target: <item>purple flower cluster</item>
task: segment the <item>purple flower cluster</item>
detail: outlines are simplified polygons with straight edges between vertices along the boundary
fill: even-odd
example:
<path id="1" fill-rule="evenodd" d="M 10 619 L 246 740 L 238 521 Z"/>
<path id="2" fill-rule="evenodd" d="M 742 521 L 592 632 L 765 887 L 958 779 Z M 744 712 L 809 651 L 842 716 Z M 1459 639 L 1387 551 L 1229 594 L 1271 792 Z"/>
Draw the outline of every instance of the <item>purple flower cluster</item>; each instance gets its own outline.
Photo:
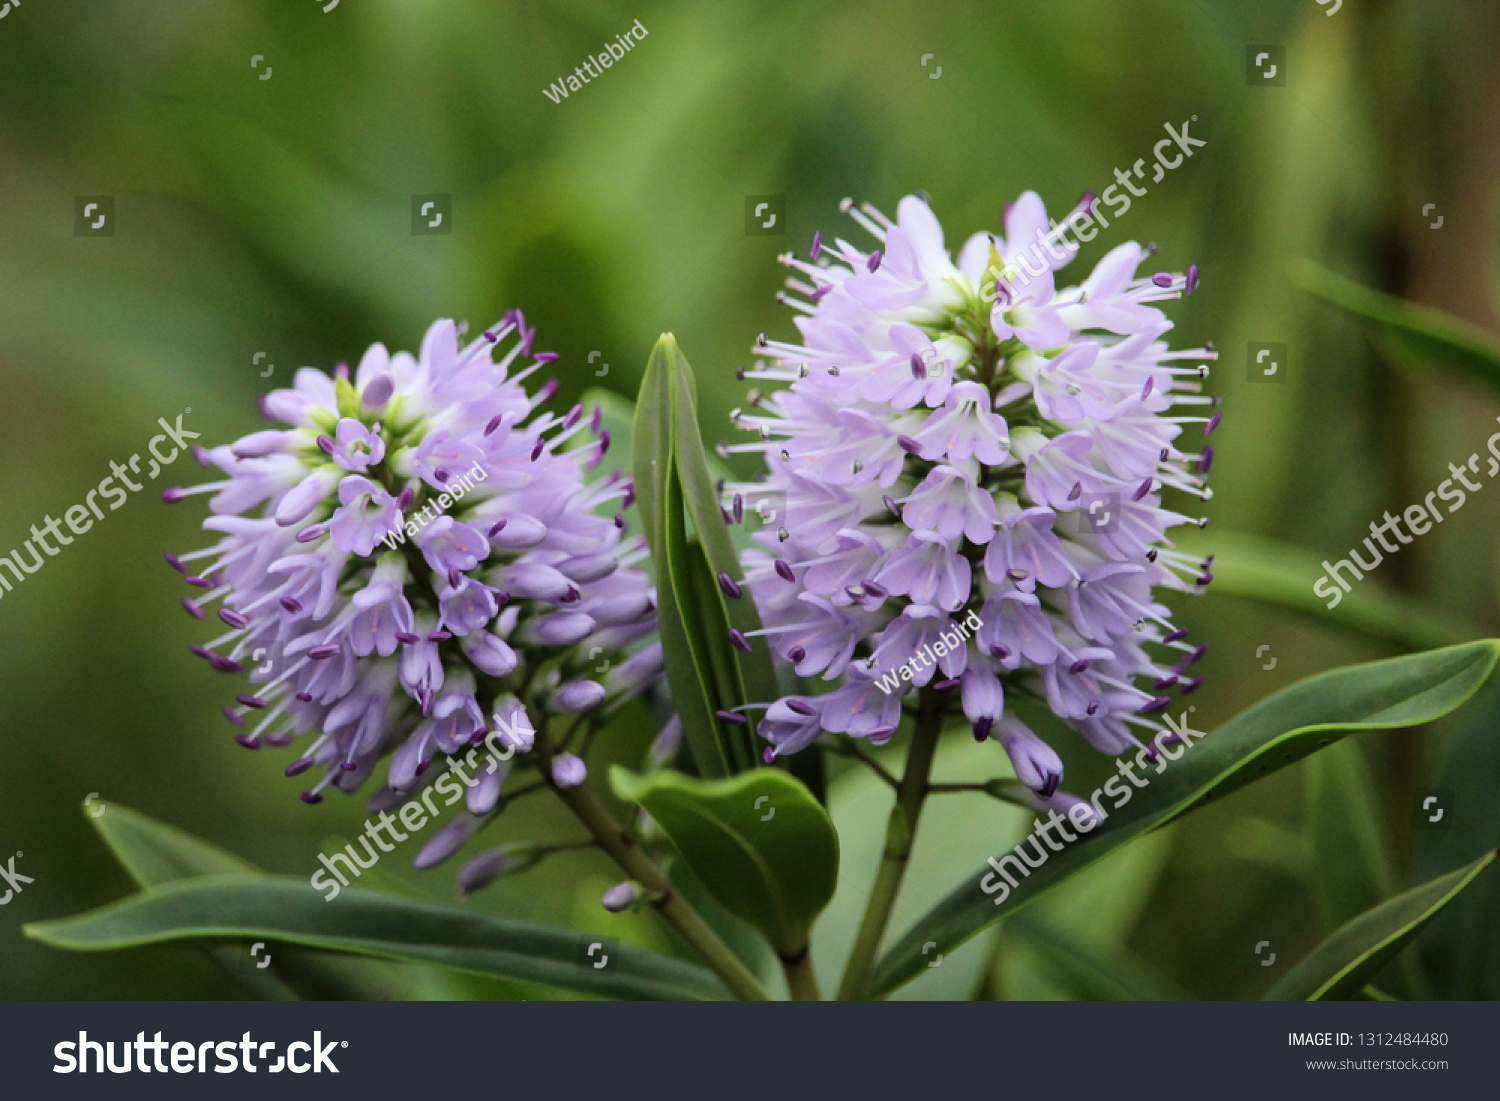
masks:
<path id="1" fill-rule="evenodd" d="M 455 754 L 485 740 L 487 712 L 504 733 L 528 729 L 523 703 L 579 714 L 650 685 L 661 673 L 660 648 L 653 643 L 614 667 L 602 684 L 589 674 L 656 629 L 654 600 L 646 575 L 631 565 L 646 554 L 643 539 L 624 537 L 625 517 L 597 512 L 608 501 L 632 502 L 629 482 L 615 474 L 584 482 L 609 447 L 608 433 L 578 405 L 563 416 L 537 411 L 557 390 L 555 380 L 529 396 L 521 382 L 557 355 L 531 352 L 535 332 L 516 310 L 462 348 L 460 327 L 445 319 L 430 326 L 418 357 L 372 345 L 354 373 L 300 369 L 293 388 L 274 391 L 261 402 L 266 419 L 282 424 L 202 454 L 225 478 L 164 494 L 169 503 L 194 493 L 212 493 L 205 529 L 218 537 L 207 549 L 166 559 L 202 592 L 183 603 L 200 620 L 213 601 L 227 632 L 194 650 L 222 672 L 247 673 L 256 690 L 225 710 L 247 748 L 309 740 L 287 775 L 319 769 L 321 777 L 302 799 L 318 803 L 326 787 L 353 793 L 390 752 L 388 783 L 371 802 L 391 806 L 417 787 L 436 753 Z M 496 807 L 498 782 L 470 789 L 469 811 L 480 816 Z M 586 431 L 595 437 L 587 446 L 563 451 L 563 442 Z"/>
<path id="2" fill-rule="evenodd" d="M 787 697 L 772 705 L 758 728 L 777 754 L 797 752 L 825 731 L 885 742 L 898 727 L 904 694 L 927 685 L 955 690 L 976 737 L 1001 741 L 1021 781 L 1043 798 L 1053 798 L 1063 773 L 1058 754 L 1006 708 L 1007 694 L 1038 699 L 1109 755 L 1142 745 L 1134 731 L 1158 732 L 1169 689 L 1192 692 L 1201 682 L 1187 671 L 1206 649 L 1189 645 L 1152 592 L 1158 585 L 1193 592 L 1210 582 L 1210 561 L 1173 550 L 1166 530 L 1195 520 L 1162 505 L 1165 490 L 1204 500 L 1212 446 L 1191 454 L 1178 446 L 1186 425 L 1200 425 L 1206 437 L 1220 421 L 1202 387 L 1213 347 L 1173 353 L 1162 339 L 1172 325 L 1152 303 L 1194 291 L 1198 273 L 1135 275 L 1149 251 L 1131 242 L 1111 250 L 1080 285 L 1059 290 L 1053 274 L 1072 260 L 1077 246 L 1055 242 L 1042 201 L 1029 191 L 1006 210 L 1004 237 L 979 232 L 950 260 L 940 224 L 922 197 L 903 198 L 894 224 L 872 206 L 842 206 L 880 245 L 870 252 L 815 236 L 810 262 L 784 255 L 801 343 L 758 340 L 759 363 L 741 376 L 791 384 L 768 394 L 754 390 L 732 419 L 759 439 L 720 450 L 763 452 L 769 473 L 761 482 L 730 487 L 767 520 L 744 564 L 774 653 L 801 674 L 841 683 L 828 694 Z M 981 621 L 970 639 L 954 627 L 965 617 Z"/>

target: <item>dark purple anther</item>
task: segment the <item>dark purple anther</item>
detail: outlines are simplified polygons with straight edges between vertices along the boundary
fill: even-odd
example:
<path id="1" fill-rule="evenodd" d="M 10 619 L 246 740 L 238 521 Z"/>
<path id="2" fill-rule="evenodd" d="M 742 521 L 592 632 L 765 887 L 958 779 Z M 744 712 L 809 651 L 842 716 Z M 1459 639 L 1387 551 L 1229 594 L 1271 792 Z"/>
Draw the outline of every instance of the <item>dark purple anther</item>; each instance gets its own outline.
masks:
<path id="1" fill-rule="evenodd" d="M 603 413 L 601 404 L 596 404 L 591 417 L 590 429 L 592 434 L 597 436 L 602 426 L 602 421 Z"/>
<path id="2" fill-rule="evenodd" d="M 737 600 L 742 598 L 742 590 L 738 583 L 726 572 L 720 572 L 718 575 L 718 581 L 723 592 L 731 598 Z"/>
<path id="3" fill-rule="evenodd" d="M 1154 764 L 1159 760 L 1159 751 L 1154 743 L 1148 743 L 1144 750 L 1150 762 Z"/>
<path id="4" fill-rule="evenodd" d="M 599 449 L 594 461 L 596 463 L 603 458 L 609 448 L 611 440 L 610 432 L 606 429 L 599 432 Z"/>
<path id="5" fill-rule="evenodd" d="M 742 494 L 736 493 L 733 499 L 732 508 L 734 522 L 737 524 L 743 522 L 744 510 L 744 499 Z"/>
<path id="6" fill-rule="evenodd" d="M 889 595 L 889 590 L 883 586 L 871 580 L 866 580 L 860 583 L 868 596 L 883 600 Z"/>
<path id="7" fill-rule="evenodd" d="M 317 446 L 325 453 L 331 455 L 335 449 L 335 445 L 333 440 L 326 436 L 322 435 L 317 437 Z"/>
<path id="8" fill-rule="evenodd" d="M 1150 492 L 1153 484 L 1152 479 L 1148 478 L 1136 489 L 1132 496 L 1132 501 L 1139 501 Z"/>
<path id="9" fill-rule="evenodd" d="M 1178 682 L 1178 677 L 1175 675 L 1170 675 L 1154 681 L 1153 690 L 1159 693 L 1164 692 L 1175 686 Z"/>
<path id="10" fill-rule="evenodd" d="M 484 430 L 483 435 L 487 437 L 497 430 L 504 420 L 504 414 L 497 414 L 488 422 Z"/>
<path id="11" fill-rule="evenodd" d="M 449 570 L 447 576 L 448 584 L 450 588 L 456 590 L 460 588 L 465 577 L 458 568 L 454 567 Z"/>
<path id="12" fill-rule="evenodd" d="M 335 656 L 339 651 L 339 646 L 332 644 L 322 644 L 311 647 L 307 650 L 307 655 L 311 660 L 320 661 Z"/>
<path id="13" fill-rule="evenodd" d="M 795 713 L 805 716 L 812 716 L 818 713 L 816 710 L 804 702 L 793 698 L 788 698 L 784 701 L 787 707 Z"/>
<path id="14" fill-rule="evenodd" d="M 1195 584 L 1202 586 L 1206 586 L 1211 583 L 1213 579 L 1213 575 L 1206 571 L 1195 579 Z"/>
<path id="15" fill-rule="evenodd" d="M 813 291 L 809 297 L 811 301 L 817 302 L 823 297 L 827 295 L 833 288 L 833 284 L 826 284 Z"/>
<path id="16" fill-rule="evenodd" d="M 1088 661 L 1084 660 L 1079 660 L 1072 663 L 1069 668 L 1070 674 L 1076 675 L 1084 671 L 1088 668 Z"/>
<path id="17" fill-rule="evenodd" d="M 444 630 L 430 632 L 428 636 L 428 641 L 435 642 L 439 642 L 449 640 L 454 636 L 451 633 Z"/>
<path id="18" fill-rule="evenodd" d="M 1213 445 L 1206 445 L 1197 462 L 1195 468 L 1198 473 L 1207 474 L 1210 470 L 1214 454 L 1214 449 Z"/>
<path id="19" fill-rule="evenodd" d="M 171 487 L 163 491 L 162 500 L 166 503 L 176 503 L 184 499 L 187 494 L 179 487 Z"/>
<path id="20" fill-rule="evenodd" d="M 213 584 L 209 579 L 202 577 L 192 576 L 186 578 L 186 582 L 190 585 L 202 589 L 209 589 L 213 588 Z"/>
<path id="21" fill-rule="evenodd" d="M 221 608 L 218 612 L 219 618 L 228 625 L 237 629 L 245 629 L 249 624 L 249 620 L 241 613 L 235 610 L 227 608 Z"/>
<path id="22" fill-rule="evenodd" d="M 164 552 L 164 557 L 168 564 L 180 573 L 186 576 L 187 572 L 186 568 L 179 558 L 170 552 Z"/>
<path id="23" fill-rule="evenodd" d="M 438 467 L 434 472 L 434 479 L 441 484 L 445 484 L 450 479 L 451 475 L 450 471 L 444 467 Z"/>
<path id="24" fill-rule="evenodd" d="M 508 591 L 501 590 L 494 593 L 494 598 L 498 606 L 502 606 L 510 600 L 510 595 Z"/>
<path id="25" fill-rule="evenodd" d="M 1162 643 L 1170 643 L 1175 642 L 1187 636 L 1190 632 L 1190 628 L 1180 628 L 1171 632 L 1162 639 Z"/>
<path id="26" fill-rule="evenodd" d="M 976 742 L 983 742 L 988 739 L 993 723 L 992 717 L 987 716 L 982 716 L 972 724 L 972 730 Z"/>
<path id="27" fill-rule="evenodd" d="M 867 270 L 872 273 L 878 271 L 882 260 L 882 255 L 880 250 L 876 250 L 869 257 L 867 261 Z"/>
<path id="28" fill-rule="evenodd" d="M 295 538 L 297 542 L 303 544 L 314 541 L 322 537 L 326 530 L 326 525 L 321 523 L 307 526 L 299 531 Z"/>
<path id="29" fill-rule="evenodd" d="M 261 748 L 260 744 L 253 736 L 245 735 L 237 735 L 235 738 L 236 743 L 249 750 L 257 750 Z"/>
<path id="30" fill-rule="evenodd" d="M 1205 655 L 1210 645 L 1205 643 L 1199 645 L 1187 655 L 1179 665 L 1179 671 L 1187 668 L 1198 661 Z"/>
<path id="31" fill-rule="evenodd" d="M 901 516 L 901 511 L 894 499 L 888 495 L 884 495 L 881 500 L 885 506 L 892 514 L 898 518 Z"/>
<path id="32" fill-rule="evenodd" d="M 284 596 L 279 599 L 280 606 L 287 612 L 292 615 L 300 615 L 303 610 L 302 605 L 292 597 Z"/>
<path id="33" fill-rule="evenodd" d="M 310 703 L 314 700 L 310 693 L 300 692 L 293 697 L 297 700 L 304 703 Z M 274 740 L 268 737 L 268 742 L 273 742 L 273 744 L 281 745 L 288 744 L 290 739 L 289 737 L 281 738 L 281 740 Z"/>
<path id="34" fill-rule="evenodd" d="M 1081 497 L 1082 491 L 1081 482 L 1075 482 L 1075 484 L 1068 496 L 1068 501 L 1076 501 Z"/>
<path id="35" fill-rule="evenodd" d="M 789 583 L 795 583 L 796 577 L 792 567 L 786 560 L 777 558 L 774 562 L 774 569 L 777 575 Z"/>
<path id="36" fill-rule="evenodd" d="M 413 645 L 417 644 L 421 641 L 420 636 L 410 632 L 396 632 L 395 636 L 397 640 L 407 645 Z"/>
<path id="37" fill-rule="evenodd" d="M 1154 698 L 1142 707 L 1139 711 L 1143 714 L 1149 714 L 1165 710 L 1171 703 L 1171 697 L 1165 696 L 1159 696 Z"/>
<path id="38" fill-rule="evenodd" d="M 919 455 L 921 450 L 921 446 L 917 441 L 910 437 L 905 435 L 898 435 L 897 440 L 898 445 L 906 452 L 913 455 Z"/>
<path id="39" fill-rule="evenodd" d="M 540 438 L 536 442 L 533 448 L 529 459 L 534 462 L 540 457 L 545 447 L 545 440 Z"/>
<path id="40" fill-rule="evenodd" d="M 311 791 L 301 793 L 300 797 L 303 802 L 309 805 L 313 805 L 323 802 L 323 795 L 319 792 Z"/>
<path id="41" fill-rule="evenodd" d="M 414 499 L 415 493 L 412 487 L 408 486 L 402 490 L 396 502 L 399 511 L 404 514 L 410 511 Z"/>
<path id="42" fill-rule="evenodd" d="M 546 365 L 557 361 L 560 357 L 558 353 L 552 352 L 543 352 L 535 355 L 534 360 L 537 365 Z"/>
<path id="43" fill-rule="evenodd" d="M 562 426 L 563 430 L 571 429 L 582 417 L 584 410 L 582 403 L 575 405 L 565 417 Z"/>
<path id="44" fill-rule="evenodd" d="M 715 713 L 720 720 L 734 725 L 747 725 L 748 721 L 746 717 L 735 712 L 726 710 L 717 710 Z"/>
<path id="45" fill-rule="evenodd" d="M 753 646 L 747 637 L 738 628 L 731 628 L 728 632 L 729 640 L 733 646 L 743 652 L 748 653 L 753 652 Z"/>
<path id="46" fill-rule="evenodd" d="M 805 649 L 799 645 L 792 648 L 787 655 L 788 660 L 794 663 L 799 663 L 805 659 L 806 655 Z"/>
<path id="47" fill-rule="evenodd" d="M 919 380 L 925 380 L 928 376 L 927 368 L 920 354 L 913 353 L 910 359 L 911 371 L 914 379 Z"/>
<path id="48" fill-rule="evenodd" d="M 613 519 L 614 524 L 619 530 L 623 531 L 626 527 L 626 523 L 625 519 L 621 513 L 616 513 Z"/>
<path id="49" fill-rule="evenodd" d="M 351 772 L 357 770 L 358 766 L 352 761 L 344 761 L 340 763 L 339 768 L 342 771 Z M 420 776 L 421 770 L 420 766 L 416 773 Z"/>
<path id="50" fill-rule="evenodd" d="M 191 653 L 206 660 L 210 660 L 213 656 L 212 652 L 200 645 L 196 644 L 190 644 L 189 649 Z"/>
<path id="51" fill-rule="evenodd" d="M 560 380 L 556 378 L 552 378 L 547 380 L 538 392 L 538 400 L 537 404 L 544 404 L 552 399 L 560 388 Z"/>
<path id="52" fill-rule="evenodd" d="M 1086 714 L 1089 716 L 1093 716 L 1098 712 L 1100 704 L 1098 700 L 1091 700 L 1086 709 Z"/>
<path id="53" fill-rule="evenodd" d="M 495 523 L 488 531 L 488 537 L 492 538 L 504 530 L 508 522 L 507 519 L 502 518 Z"/>
<path id="54" fill-rule="evenodd" d="M 1206 437 L 1212 433 L 1222 420 L 1223 413 L 1220 411 L 1214 413 L 1205 426 L 1202 434 Z"/>
<path id="55" fill-rule="evenodd" d="M 940 690 L 956 687 L 962 682 L 957 678 L 948 678 L 934 684 L 933 687 Z"/>
<path id="56" fill-rule="evenodd" d="M 721 505 L 721 513 L 725 526 L 732 526 L 734 522 L 733 517 L 729 510 Z"/>
<path id="57" fill-rule="evenodd" d="M 256 696 L 248 695 L 240 695 L 236 697 L 238 702 L 245 706 L 255 709 L 263 709 L 267 706 L 265 701 Z"/>
<path id="58" fill-rule="evenodd" d="M 997 643 L 990 645 L 989 651 L 992 657 L 1002 661 L 1007 660 L 1010 655 L 1009 649 Z"/>
<path id="59" fill-rule="evenodd" d="M 1154 385 L 1154 376 L 1150 376 L 1147 380 L 1143 387 L 1141 394 L 1141 400 L 1144 401 L 1152 392 Z"/>
<path id="60" fill-rule="evenodd" d="M 1158 287 L 1165 288 L 1171 287 L 1174 281 L 1172 275 L 1165 273 L 1156 273 L 1151 278 L 1152 284 Z"/>
<path id="61" fill-rule="evenodd" d="M 206 468 L 210 466 L 212 461 L 208 451 L 201 445 L 196 443 L 192 445 L 192 453 L 195 459 L 201 467 Z"/>
<path id="62" fill-rule="evenodd" d="M 1199 273 L 1196 265 L 1190 265 L 1186 277 L 1185 294 L 1189 296 L 1193 294 L 1197 287 L 1199 279 Z"/>
<path id="63" fill-rule="evenodd" d="M 242 665 L 238 660 L 215 654 L 210 654 L 209 660 L 213 668 L 219 672 L 236 675 L 244 671 Z"/>
<path id="64" fill-rule="evenodd" d="M 182 600 L 182 604 L 185 610 L 194 618 L 200 620 L 204 618 L 204 611 L 198 603 L 190 598 L 184 597 Z"/>
<path id="65" fill-rule="evenodd" d="M 240 727 L 244 726 L 244 718 L 236 712 L 226 706 L 222 710 L 223 716 L 233 724 Z"/>
<path id="66" fill-rule="evenodd" d="M 820 231 L 815 231 L 810 253 L 810 257 L 814 262 L 819 258 L 821 251 L 822 244 Z"/>
<path id="67" fill-rule="evenodd" d="M 762 758 L 764 763 L 769 766 L 774 764 L 775 760 L 775 751 L 770 747 L 766 747 L 763 751 Z"/>
<path id="68" fill-rule="evenodd" d="M 1194 677 L 1183 681 L 1180 691 L 1180 695 L 1187 695 L 1197 690 L 1201 686 L 1204 681 L 1204 677 Z"/>

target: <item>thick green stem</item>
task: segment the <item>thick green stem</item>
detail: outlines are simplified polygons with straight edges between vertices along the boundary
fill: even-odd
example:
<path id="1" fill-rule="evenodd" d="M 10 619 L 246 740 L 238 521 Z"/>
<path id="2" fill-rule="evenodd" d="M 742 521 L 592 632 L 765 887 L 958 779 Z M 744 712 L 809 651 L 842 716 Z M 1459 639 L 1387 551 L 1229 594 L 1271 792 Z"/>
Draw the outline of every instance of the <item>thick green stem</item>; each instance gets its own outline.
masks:
<path id="1" fill-rule="evenodd" d="M 886 931 L 909 859 L 916 828 L 922 807 L 929 790 L 929 777 L 943 723 L 943 712 L 938 691 L 926 687 L 921 692 L 915 730 L 888 824 L 886 842 L 874 885 L 838 993 L 839 1000 L 856 1000 L 863 997 L 878 949 Z"/>
<path id="2" fill-rule="evenodd" d="M 798 957 L 790 960 L 783 958 L 781 962 L 791 997 L 794 1001 L 821 1001 L 821 993 L 811 963 L 809 951 L 805 949 Z"/>
<path id="3" fill-rule="evenodd" d="M 650 857 L 639 849 L 630 835 L 616 820 L 596 794 L 586 784 L 575 788 L 557 789 L 560 796 L 599 844 L 633 880 L 641 884 L 658 912 L 703 958 L 735 996 L 743 1000 L 769 1000 L 769 995 L 750 971 L 688 903 L 677 894 L 664 874 Z"/>

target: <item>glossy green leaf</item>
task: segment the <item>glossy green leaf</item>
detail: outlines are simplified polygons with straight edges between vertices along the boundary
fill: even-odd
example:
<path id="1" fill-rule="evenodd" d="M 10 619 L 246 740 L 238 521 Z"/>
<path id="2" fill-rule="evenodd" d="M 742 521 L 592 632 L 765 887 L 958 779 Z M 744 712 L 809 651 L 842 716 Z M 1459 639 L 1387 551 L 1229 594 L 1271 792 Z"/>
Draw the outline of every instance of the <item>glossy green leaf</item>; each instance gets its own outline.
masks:
<path id="1" fill-rule="evenodd" d="M 703 444 L 697 411 L 696 384 L 693 370 L 670 337 L 662 339 L 671 342 L 663 352 L 674 377 L 676 408 L 675 459 L 688 512 L 705 552 L 711 580 L 723 573 L 743 585 L 744 575 L 736 548 L 725 524 L 714 472 Z M 735 706 L 749 702 L 769 703 L 780 696 L 768 645 L 761 638 L 749 654 L 727 647 L 737 674 Z M 761 629 L 762 624 L 753 600 L 747 593 L 739 599 L 728 598 L 715 582 L 705 599 L 704 606 L 716 605 L 728 625 L 747 634 Z"/>
<path id="2" fill-rule="evenodd" d="M 1288 271 L 1294 284 L 1318 298 L 1369 323 L 1379 344 L 1397 362 L 1433 363 L 1464 374 L 1495 387 L 1500 387 L 1500 342 L 1482 328 L 1438 310 L 1410 302 L 1361 285 L 1306 259 L 1292 263 Z"/>
<path id="3" fill-rule="evenodd" d="M 784 959 L 795 959 L 805 951 L 811 926 L 832 897 L 838 879 L 839 839 L 827 814 L 801 783 L 779 770 L 762 769 L 725 780 L 704 781 L 667 771 L 643 777 L 616 766 L 609 777 L 618 797 L 640 804 L 669 836 L 680 854 L 704 885 L 726 909 L 762 932 Z"/>
<path id="4" fill-rule="evenodd" d="M 1500 653 L 1500 643 L 1487 640 L 1328 671 L 1304 680 L 1264 699 L 1207 736 L 1179 749 L 1179 759 L 1150 766 L 1148 787 L 1131 789 L 1128 801 L 1120 802 L 1113 790 L 1097 797 L 1108 817 L 1105 823 L 1050 858 L 1002 895 L 1003 882 L 993 878 L 994 892 L 986 895 L 980 885 L 990 868 L 984 866 L 926 915 L 878 963 L 872 981 L 873 992 L 883 994 L 911 978 L 922 967 L 921 948 L 928 940 L 951 946 L 960 943 L 1125 842 L 1304 757 L 1355 730 L 1401 728 L 1428 722 L 1463 704 L 1486 681 Z M 1185 710 L 1173 721 L 1191 717 Z"/>
<path id="5" fill-rule="evenodd" d="M 652 351 L 636 407 L 632 446 L 633 483 L 657 578 L 658 621 L 668 684 L 696 767 L 704 777 L 723 777 L 737 770 L 729 737 L 714 713 L 721 708 L 714 686 L 713 665 L 701 615 L 695 614 L 688 572 L 689 560 L 681 491 L 675 460 L 674 370 L 669 360 L 676 343 L 665 335 Z"/>
<path id="6" fill-rule="evenodd" d="M 1229 596 L 1253 600 L 1300 613 L 1319 625 L 1333 625 L 1409 650 L 1429 649 L 1481 637 L 1483 632 L 1457 618 L 1448 616 L 1368 580 L 1352 587 L 1331 610 L 1312 588 L 1324 574 L 1321 555 L 1305 548 L 1239 532 L 1221 531 L 1201 534 L 1194 532 L 1178 540 L 1185 553 L 1215 554 L 1213 590 L 1216 597 Z"/>
<path id="7" fill-rule="evenodd" d="M 591 934 L 500 919 L 473 912 L 346 887 L 332 903 L 302 879 L 284 877 L 210 876 L 172 883 L 77 916 L 25 926 L 26 935 L 56 947 L 82 951 L 102 951 L 190 940 L 265 940 L 386 959 L 429 964 L 614 997 L 658 999 L 716 999 L 728 996 L 718 979 L 702 967 L 635 947 L 610 945 L 606 967 L 595 968 L 586 954 Z"/>
<path id="8" fill-rule="evenodd" d="M 1397 896 L 1349 921 L 1299 962 L 1266 994 L 1266 1000 L 1337 1000 L 1357 997 L 1369 982 L 1449 904 L 1500 855 L 1493 850 L 1472 863 Z"/>

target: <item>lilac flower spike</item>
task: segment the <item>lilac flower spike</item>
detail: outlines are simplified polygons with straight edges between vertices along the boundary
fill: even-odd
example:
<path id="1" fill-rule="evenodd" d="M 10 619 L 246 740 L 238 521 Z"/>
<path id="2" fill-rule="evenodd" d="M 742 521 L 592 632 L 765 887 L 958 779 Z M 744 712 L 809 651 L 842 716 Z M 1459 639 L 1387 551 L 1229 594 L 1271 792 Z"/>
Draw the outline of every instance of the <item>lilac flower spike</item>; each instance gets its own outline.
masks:
<path id="1" fill-rule="evenodd" d="M 757 533 L 743 564 L 773 654 L 801 674 L 836 682 L 831 693 L 774 701 L 757 728 L 778 755 L 794 753 L 827 731 L 881 742 L 893 736 L 907 694 L 929 684 L 954 687 L 976 736 L 1001 742 L 1020 780 L 1044 799 L 1058 798 L 1063 765 L 1055 752 L 1005 708 L 1012 688 L 1039 697 L 1103 753 L 1132 751 L 1165 730 L 1154 715 L 1173 700 L 1136 683 L 1165 684 L 1202 653 L 1182 643 L 1155 588 L 1196 591 L 1209 563 L 1172 549 L 1167 530 L 1196 520 L 1178 502 L 1204 498 L 1212 451 L 1187 455 L 1174 446 L 1188 424 L 1217 426 L 1202 388 L 1213 348 L 1173 352 L 1162 338 L 1172 326 L 1153 304 L 1196 289 L 1198 272 L 1138 275 L 1149 251 L 1132 242 L 1109 251 L 1078 287 L 1059 288 L 1058 274 L 1078 249 L 1058 237 L 1038 196 L 1028 191 L 1006 209 L 1003 234 L 976 233 L 952 256 L 930 205 L 916 195 L 901 199 L 894 222 L 867 205 L 841 207 L 879 240 L 868 254 L 843 241 L 819 264 L 788 255 L 800 340 L 758 339 L 751 378 L 781 380 L 786 388 L 757 396 L 735 424 L 757 438 L 726 450 L 763 453 L 769 470 L 760 483 L 728 489 L 777 506 L 778 522 Z"/>
<path id="2" fill-rule="evenodd" d="M 534 332 L 514 313 L 465 347 L 452 320 L 433 324 L 416 356 L 373 345 L 353 372 L 298 371 L 293 387 L 266 395 L 261 408 L 278 426 L 205 453 L 224 478 L 211 485 L 208 548 L 166 559 L 202 592 L 185 605 L 198 616 L 209 603 L 229 632 L 196 652 L 223 673 L 246 673 L 255 688 L 224 713 L 237 725 L 252 721 L 240 744 L 277 747 L 305 737 L 288 776 L 316 770 L 320 777 L 303 801 L 316 804 L 330 787 L 352 794 L 389 755 L 388 781 L 377 796 L 392 806 L 415 791 L 422 773 L 484 741 L 490 712 L 505 718 L 504 744 L 523 754 L 534 751 L 530 725 L 514 694 L 541 663 L 559 658 L 579 669 L 607 660 L 631 677 L 556 683 L 540 701 L 555 710 L 580 713 L 646 689 L 661 675 L 656 654 L 626 658 L 656 627 L 649 580 L 631 564 L 645 554 L 641 539 L 626 540 L 611 516 L 628 505 L 629 480 L 610 477 L 585 485 L 583 465 L 590 453 L 548 446 L 573 425 L 536 410 L 547 395 L 530 396 L 518 380 L 553 354 L 529 354 Z M 424 863 L 444 859 L 499 802 L 499 775 L 492 773 L 479 797 L 424 849 Z"/>

